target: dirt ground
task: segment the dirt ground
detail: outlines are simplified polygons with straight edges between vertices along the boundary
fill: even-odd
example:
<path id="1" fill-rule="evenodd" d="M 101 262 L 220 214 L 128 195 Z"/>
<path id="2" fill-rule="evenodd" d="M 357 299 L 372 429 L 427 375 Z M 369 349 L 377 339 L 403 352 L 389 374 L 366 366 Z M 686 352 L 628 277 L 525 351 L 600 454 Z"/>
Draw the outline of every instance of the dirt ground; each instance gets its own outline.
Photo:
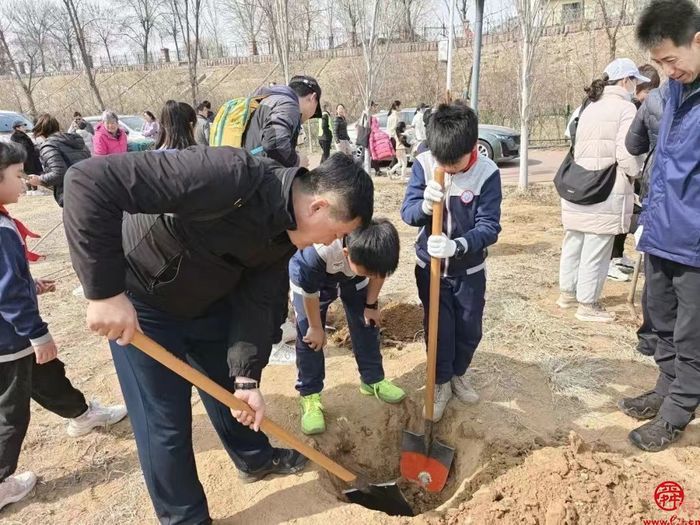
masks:
<path id="1" fill-rule="evenodd" d="M 678 444 L 659 454 L 645 454 L 629 446 L 626 435 L 638 424 L 616 410 L 618 398 L 640 394 L 655 383 L 654 362 L 635 353 L 635 318 L 624 303 L 630 284 L 606 282 L 603 302 L 620 317 L 616 323 L 605 326 L 581 323 L 555 306 L 561 236 L 558 201 L 551 185 L 543 185 L 522 196 L 507 187 L 503 208 L 503 232 L 488 261 L 488 291 L 484 338 L 472 365 L 472 378 L 482 402 L 472 407 L 453 401 L 435 432 L 439 439 L 457 449 L 447 488 L 436 497 L 411 490 L 417 518 L 390 518 L 343 501 L 337 482 L 313 465 L 300 475 L 274 478 L 250 485 L 239 485 L 233 465 L 212 429 L 197 395 L 193 395 L 194 444 L 199 473 L 213 517 L 221 524 L 401 524 L 529 523 L 533 524 L 638 523 L 675 514 L 657 509 L 653 495 L 657 484 L 673 479 L 685 488 L 685 502 L 676 515 L 700 520 L 700 427 L 692 423 Z M 308 442 L 378 482 L 397 478 L 401 429 L 420 431 L 425 358 L 419 305 L 413 277 L 413 229 L 402 224 L 398 212 L 405 188 L 401 183 L 380 179 L 377 183 L 377 212 L 394 220 L 402 235 L 401 269 L 387 281 L 382 299 L 386 318 L 383 354 L 386 373 L 410 394 L 403 404 L 391 406 L 360 396 L 355 361 L 338 333 L 327 350 L 325 404 L 328 430 Z M 33 404 L 33 417 L 20 461 L 20 470 L 33 469 L 41 479 L 30 498 L 1 511 L 2 524 L 144 524 L 156 522 L 142 479 L 129 422 L 79 439 L 68 438 L 61 419 Z M 120 392 L 105 340 L 88 333 L 84 325 L 84 301 L 71 295 L 78 282 L 69 265 L 65 238 L 59 227 L 38 249 L 47 259 L 33 266 L 35 278 L 58 272 L 60 291 L 41 299 L 41 307 L 57 341 L 70 378 L 88 397 L 118 403 Z M 298 399 L 294 388 L 295 366 L 270 366 L 264 371 L 263 384 L 271 418 L 298 433 Z M 60 212 L 50 197 L 26 197 L 10 211 L 43 234 L 60 220 Z"/>

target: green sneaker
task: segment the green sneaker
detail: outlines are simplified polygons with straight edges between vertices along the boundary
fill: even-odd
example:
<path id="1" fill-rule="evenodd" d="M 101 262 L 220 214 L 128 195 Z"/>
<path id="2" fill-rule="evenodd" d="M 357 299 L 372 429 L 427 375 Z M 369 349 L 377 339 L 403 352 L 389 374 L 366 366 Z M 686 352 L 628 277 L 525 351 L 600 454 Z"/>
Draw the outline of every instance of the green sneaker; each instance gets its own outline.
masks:
<path id="1" fill-rule="evenodd" d="M 326 428 L 320 394 L 310 394 L 301 397 L 300 401 L 302 413 L 301 414 L 301 429 L 304 434 L 309 435 L 318 434 L 324 432 Z"/>
<path id="2" fill-rule="evenodd" d="M 368 385 L 361 382 L 360 392 L 364 395 L 373 395 L 384 402 L 392 404 L 398 403 L 405 398 L 406 394 L 403 390 L 395 385 L 390 380 L 384 379 L 376 383 Z"/>

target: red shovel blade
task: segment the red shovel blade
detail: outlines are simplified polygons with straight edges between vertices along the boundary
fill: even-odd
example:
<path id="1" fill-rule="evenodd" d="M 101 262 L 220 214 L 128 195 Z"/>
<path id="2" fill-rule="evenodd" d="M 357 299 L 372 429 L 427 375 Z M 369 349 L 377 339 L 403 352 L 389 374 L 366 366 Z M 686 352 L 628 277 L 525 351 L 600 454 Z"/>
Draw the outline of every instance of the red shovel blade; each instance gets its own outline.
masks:
<path id="1" fill-rule="evenodd" d="M 436 440 L 432 441 L 429 451 L 425 452 L 424 435 L 404 430 L 402 441 L 402 448 L 400 462 L 400 471 L 403 478 L 417 483 L 429 492 L 440 492 L 445 486 L 454 456 L 454 449 L 451 448 Z"/>

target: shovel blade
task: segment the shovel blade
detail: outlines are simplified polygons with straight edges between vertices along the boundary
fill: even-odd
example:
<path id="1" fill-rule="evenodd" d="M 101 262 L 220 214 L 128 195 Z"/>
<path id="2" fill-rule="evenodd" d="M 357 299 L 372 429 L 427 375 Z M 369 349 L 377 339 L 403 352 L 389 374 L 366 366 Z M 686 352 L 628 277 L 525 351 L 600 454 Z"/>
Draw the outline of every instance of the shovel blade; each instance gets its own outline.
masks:
<path id="1" fill-rule="evenodd" d="M 403 478 L 416 482 L 430 492 L 439 492 L 444 488 L 454 457 L 454 449 L 434 439 L 430 444 L 429 450 L 425 450 L 425 435 L 403 430 L 400 465 L 400 471 Z"/>
<path id="2" fill-rule="evenodd" d="M 395 481 L 381 484 L 369 484 L 365 487 L 346 490 L 344 494 L 350 502 L 360 505 L 369 509 L 383 512 L 391 516 L 414 516 L 413 511 L 401 492 Z"/>

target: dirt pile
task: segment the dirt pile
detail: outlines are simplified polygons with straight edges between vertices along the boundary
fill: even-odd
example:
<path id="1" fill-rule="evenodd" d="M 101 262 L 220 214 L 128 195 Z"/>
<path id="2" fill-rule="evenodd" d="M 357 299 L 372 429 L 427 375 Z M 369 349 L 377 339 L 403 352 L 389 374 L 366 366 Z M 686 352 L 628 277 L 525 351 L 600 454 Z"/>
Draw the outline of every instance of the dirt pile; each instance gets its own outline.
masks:
<path id="1" fill-rule="evenodd" d="M 500 523 L 505 520 L 544 525 L 588 523 L 638 523 L 656 513 L 653 498 L 654 487 L 669 474 L 636 458 L 624 458 L 618 454 L 590 450 L 573 431 L 569 436 L 570 446 L 537 450 L 518 467 L 508 471 L 488 485 L 475 492 L 470 500 L 446 512 L 446 524 L 451 525 L 475 523 Z"/>
<path id="2" fill-rule="evenodd" d="M 406 343 L 410 343 L 421 340 L 423 336 L 423 310 L 421 305 L 402 302 L 392 302 L 382 308 L 382 325 L 381 330 L 382 346 L 402 347 Z M 350 336 L 342 306 L 338 301 L 329 308 L 328 324 L 332 323 L 335 330 L 330 336 L 331 342 L 337 346 L 350 347 Z"/>

